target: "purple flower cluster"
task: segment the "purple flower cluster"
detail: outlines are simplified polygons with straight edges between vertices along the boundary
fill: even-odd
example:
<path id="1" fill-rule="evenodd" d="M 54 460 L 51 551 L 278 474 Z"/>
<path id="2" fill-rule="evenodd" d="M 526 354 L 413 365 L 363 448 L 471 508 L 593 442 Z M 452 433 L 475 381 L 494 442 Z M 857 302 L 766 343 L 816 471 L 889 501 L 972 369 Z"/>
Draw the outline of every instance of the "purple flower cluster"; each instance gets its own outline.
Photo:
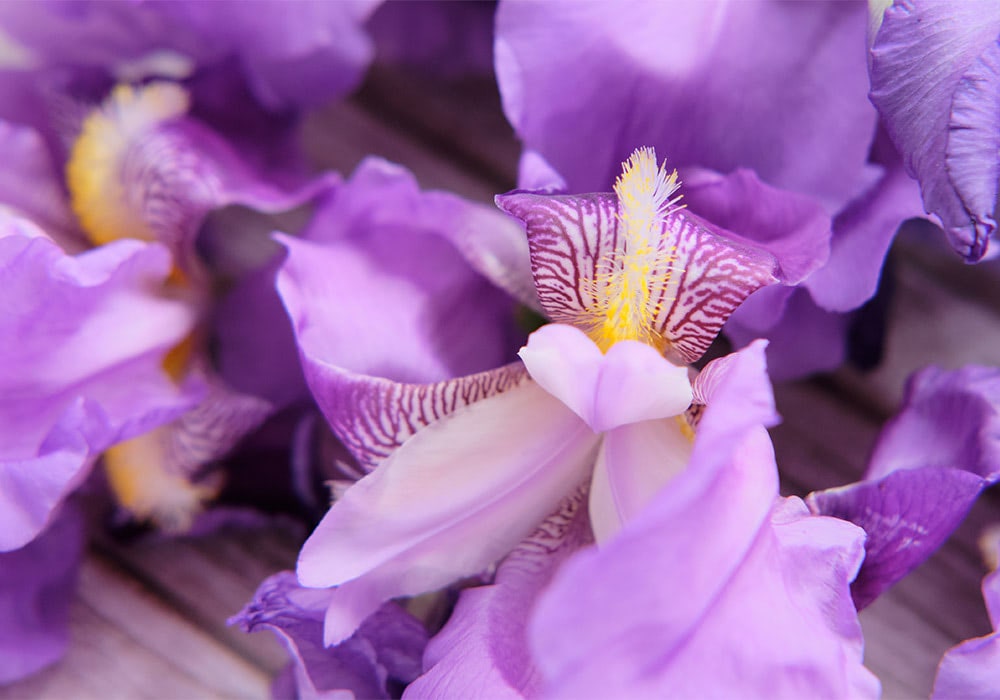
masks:
<path id="1" fill-rule="evenodd" d="M 170 534 L 196 533 L 227 513 L 215 503 L 229 484 L 263 479 L 255 494 L 292 490 L 306 513 L 315 503 L 301 483 L 324 478 L 329 487 L 295 570 L 270 576 L 231 623 L 275 632 L 292 661 L 273 689 L 281 697 L 879 697 L 880 682 L 864 665 L 860 611 L 930 556 L 960 524 L 980 493 L 1000 478 L 1000 367 L 927 368 L 911 376 L 903 403 L 879 436 L 861 482 L 784 498 L 769 429 L 780 422 L 770 384 L 843 365 L 881 283 L 886 253 L 903 221 L 926 214 L 970 263 L 995 254 L 1000 12 L 975 2 L 774 2 L 383 4 L 376 2 L 95 2 L 0 4 L 0 573 L 0 683 L 14 682 L 59 660 L 68 642 L 68 607 L 89 526 L 77 506 L 96 492 L 122 519 Z M 373 58 L 419 66 L 437 80 L 489 69 L 490 54 L 505 115 L 523 144 L 516 188 L 485 203 L 422 188 L 406 168 L 371 155 L 349 175 L 309 170 L 299 131 L 308 114 L 356 88 Z M 324 420 L 338 456 L 320 458 L 274 427 L 301 473 L 243 474 L 229 455 L 289 413 Z M 935 698 L 988 697 L 1000 689 L 997 630 L 949 650 L 938 669 Z M 994 571 L 982 585 L 993 628 L 1000 626 L 1000 578 Z M 406 600 L 437 595 L 441 620 L 422 619 Z"/>

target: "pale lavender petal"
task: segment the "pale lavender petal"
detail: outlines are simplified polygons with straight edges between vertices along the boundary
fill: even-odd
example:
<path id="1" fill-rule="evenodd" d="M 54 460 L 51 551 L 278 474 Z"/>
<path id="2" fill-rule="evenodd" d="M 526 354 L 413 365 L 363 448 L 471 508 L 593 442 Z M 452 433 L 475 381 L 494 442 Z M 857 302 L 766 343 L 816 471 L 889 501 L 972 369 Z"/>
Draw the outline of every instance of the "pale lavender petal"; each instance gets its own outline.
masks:
<path id="1" fill-rule="evenodd" d="M 501 3 L 497 16 L 496 71 L 506 114 L 527 148 L 537 150 L 565 177 L 571 192 L 607 190 L 624 158 L 639 145 L 653 146 L 676 166 L 698 165 L 726 173 L 740 167 L 752 168 L 768 184 L 814 196 L 834 212 L 852 196 L 863 174 L 876 115 L 867 98 L 864 45 L 867 14 L 864 5 L 838 2 L 797 4 L 758 2 L 718 3 L 608 3 Z"/>
<path id="2" fill-rule="evenodd" d="M 692 449 L 692 440 L 683 417 L 678 416 L 670 419 L 650 420 L 617 427 L 605 434 L 596 463 L 591 484 L 589 511 L 595 540 L 602 545 L 639 513 L 669 481 L 687 467 Z"/>
<path id="3" fill-rule="evenodd" d="M 999 114 L 996 107 L 996 95 L 1000 80 L 1000 50 L 997 43 L 1000 32 L 1000 11 L 993 3 L 969 3 L 947 4 L 908 0 L 896 3 L 886 11 L 871 51 L 871 96 L 910 173 L 920 181 L 925 208 L 939 218 L 955 249 L 971 263 L 982 258 L 996 226 L 993 215 L 997 196 Z"/>
<path id="4" fill-rule="evenodd" d="M 655 630 L 657 659 L 684 640 L 737 569 L 768 517 L 777 492 L 777 474 L 769 438 L 761 425 L 775 421 L 773 402 L 764 364 L 764 343 L 757 343 L 734 355 L 708 393 L 708 405 L 701 419 L 689 466 L 672 480 L 617 538 L 612 538 L 602 550 L 583 552 L 562 568 L 547 596 L 547 611 L 540 611 L 532 630 L 532 650 L 548 680 L 579 672 L 614 643 L 606 626 L 612 620 L 623 639 L 637 629 Z M 680 562 L 685 575 L 649 575 L 652 556 L 674 571 Z M 658 622 L 651 629 L 647 623 L 653 618 Z M 645 580 L 649 585 L 636 587 Z"/>
<path id="5" fill-rule="evenodd" d="M 983 596 L 994 628 L 993 634 L 968 640 L 947 651 L 939 666 L 931 700 L 986 700 L 995 696 L 1000 684 L 1000 572 L 995 570 L 984 578 L 982 585 Z"/>
<path id="6" fill-rule="evenodd" d="M 406 684 L 418 676 L 421 670 L 420 658 L 428 637 L 422 625 L 397 605 L 388 603 L 370 617 L 353 636 L 337 646 L 328 648 L 323 644 L 323 618 L 330 595 L 328 591 L 302 588 L 291 571 L 272 575 L 260 585 L 253 600 L 228 623 L 239 625 L 247 633 L 269 628 L 277 637 L 292 658 L 294 683 L 299 698 L 312 699 L 343 697 L 334 691 L 348 691 L 358 698 L 392 698 L 389 684 Z"/>
<path id="7" fill-rule="evenodd" d="M 852 595 L 858 610 L 862 609 L 933 554 L 963 520 L 986 482 L 975 474 L 958 469 L 927 467 L 893 472 L 876 481 L 864 481 L 843 487 L 810 494 L 807 501 L 812 512 L 852 522 L 866 531 L 864 564 L 852 586 Z"/>
<path id="8" fill-rule="evenodd" d="M 511 317 L 512 300 L 469 266 L 451 240 L 450 228 L 467 226 L 472 205 L 453 195 L 420 192 L 411 173 L 374 157 L 363 162 L 349 181 L 332 193 L 317 210 L 302 240 L 282 239 L 290 253 L 278 276 L 278 288 L 293 324 L 307 381 L 315 394 L 323 394 L 322 367 L 334 366 L 400 381 L 431 382 L 495 367 L 512 359 L 517 340 Z"/>
<path id="9" fill-rule="evenodd" d="M 301 550 L 297 572 L 303 585 L 318 587 L 335 586 L 325 628 L 327 642 L 334 643 L 350 635 L 363 618 L 385 599 L 435 590 L 459 578 L 479 572 L 506 553 L 531 532 L 589 473 L 598 439 L 579 418 L 534 383 L 527 383 L 473 404 L 418 431 L 374 471 L 351 487 L 334 505 Z M 510 450 L 512 436 L 516 436 L 517 450 Z"/>
<path id="10" fill-rule="evenodd" d="M 69 607 L 75 589 L 77 570 L 83 553 L 84 535 L 82 519 L 72 510 L 64 509 L 53 521 L 43 534 L 21 549 L 0 553 L 0 686 L 40 670 L 61 658 L 69 644 Z"/>
<path id="11" fill-rule="evenodd" d="M 867 479 L 876 479 L 896 470 L 924 467 L 957 468 L 974 473 L 991 483 L 1000 475 L 1000 369 L 981 366 L 968 366 L 953 372 L 930 366 L 909 378 L 901 409 L 883 430 L 870 460 L 866 475 Z"/>
<path id="12" fill-rule="evenodd" d="M 586 493 L 582 491 L 566 501 L 557 512 L 549 516 L 536 531 L 509 554 L 500 565 L 492 585 L 464 589 L 447 624 L 431 641 L 424 656 L 425 673 L 407 688 L 404 698 L 463 697 L 481 696 L 518 698 L 534 696 L 541 690 L 541 678 L 529 652 L 526 626 L 537 596 L 542 592 L 561 563 L 580 547 L 591 542 L 590 529 L 586 516 Z"/>
<path id="13" fill-rule="evenodd" d="M 90 462 L 104 447 L 174 418 L 197 398 L 197 387 L 176 385 L 161 367 L 164 354 L 191 332 L 193 308 L 158 294 L 171 266 L 165 249 L 133 241 L 123 241 L 70 257 L 45 238 L 0 237 L 0 283 L 8 303 L 0 317 L 0 336 L 19 339 L 17 343 L 5 345 L 0 360 L 0 419 L 4 431 L 3 450 L 0 454 L 0 478 L 3 482 L 5 527 L 0 528 L 0 547 L 7 549 L 23 545 L 43 527 L 48 513 L 84 474 Z"/>
<path id="14" fill-rule="evenodd" d="M 567 406 L 588 424 L 594 432 L 603 432 L 626 424 L 680 415 L 690 406 L 692 398 L 687 368 L 673 365 L 651 347 L 635 341 L 620 341 L 604 353 L 580 330 L 571 326 L 557 323 L 544 326 L 531 335 L 519 354 L 533 380 Z"/>
<path id="15" fill-rule="evenodd" d="M 356 374 L 331 366 L 317 366 L 317 384 L 323 388 L 315 392 L 315 397 L 332 430 L 356 459 L 363 470 L 370 471 L 387 458 L 414 433 L 468 405 L 515 388 L 528 378 L 521 363 L 513 363 L 494 370 L 426 385 L 396 383 L 385 379 Z"/>
<path id="16" fill-rule="evenodd" d="M 661 250 L 671 250 L 671 261 L 662 270 L 652 269 L 649 277 L 657 281 L 649 296 L 656 305 L 652 328 L 668 343 L 669 350 L 685 362 L 694 361 L 705 352 L 730 314 L 746 297 L 759 288 L 777 282 L 775 260 L 770 254 L 724 237 L 724 231 L 683 209 L 667 214 L 660 229 Z M 615 194 L 548 195 L 514 192 L 496 197 L 498 207 L 525 222 L 531 256 L 532 271 L 542 306 L 552 320 L 586 329 L 596 325 L 598 281 L 609 262 L 616 260 L 619 231 L 618 203 Z"/>

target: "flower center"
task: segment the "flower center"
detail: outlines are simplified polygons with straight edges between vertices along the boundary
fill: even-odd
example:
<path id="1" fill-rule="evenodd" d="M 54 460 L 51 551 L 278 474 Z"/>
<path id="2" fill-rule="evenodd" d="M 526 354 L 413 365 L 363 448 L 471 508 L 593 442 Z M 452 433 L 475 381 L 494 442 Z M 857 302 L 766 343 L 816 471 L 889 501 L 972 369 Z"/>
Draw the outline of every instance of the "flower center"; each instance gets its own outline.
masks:
<path id="1" fill-rule="evenodd" d="M 654 324 L 664 304 L 673 300 L 658 293 L 666 287 L 673 272 L 679 269 L 676 265 L 676 246 L 670 245 L 662 234 L 666 217 L 674 211 L 681 195 L 674 196 L 680 186 L 676 170 L 668 173 L 665 162 L 658 167 L 654 148 L 639 148 L 623 165 L 623 169 L 614 186 L 618 201 L 618 225 L 615 249 L 601 259 L 596 277 L 587 281 L 587 286 L 595 302 L 589 311 L 588 335 L 605 352 L 615 343 L 622 340 L 637 340 L 663 351 L 667 343 Z"/>
<path id="2" fill-rule="evenodd" d="M 123 238 L 154 240 L 155 236 L 144 221 L 141 193 L 130 187 L 125 175 L 129 151 L 136 141 L 164 122 L 185 114 L 189 107 L 189 96 L 179 85 L 166 82 L 156 82 L 137 88 L 126 85 L 117 86 L 106 101 L 85 119 L 79 136 L 73 145 L 66 168 L 66 177 L 72 206 L 84 231 L 93 243 L 99 245 Z"/>

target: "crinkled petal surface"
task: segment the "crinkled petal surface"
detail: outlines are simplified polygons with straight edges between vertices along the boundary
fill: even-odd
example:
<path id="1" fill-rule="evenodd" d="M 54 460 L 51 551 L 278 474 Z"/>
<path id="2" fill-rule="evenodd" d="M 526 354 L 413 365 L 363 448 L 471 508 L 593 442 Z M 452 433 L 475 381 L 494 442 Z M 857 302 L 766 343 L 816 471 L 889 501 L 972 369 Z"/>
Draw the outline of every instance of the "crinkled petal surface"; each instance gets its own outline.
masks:
<path id="1" fill-rule="evenodd" d="M 565 501 L 558 511 L 549 516 L 535 532 L 521 543 L 500 563 L 493 584 L 464 590 L 447 624 L 431 641 L 424 656 L 425 674 L 407 688 L 404 698 L 474 697 L 478 696 L 518 698 L 534 696 L 541 690 L 541 678 L 528 649 L 526 626 L 536 599 L 563 561 L 578 549 L 591 541 L 590 529 L 586 515 L 586 492 L 582 491 Z"/>
<path id="2" fill-rule="evenodd" d="M 866 481 L 809 495 L 807 502 L 814 513 L 838 518 L 851 522 L 866 530 L 864 562 L 852 586 L 853 599 L 858 609 L 862 609 L 933 554 L 963 520 L 986 482 L 976 474 L 958 469 L 928 467 L 909 469 L 893 472 L 876 481 Z"/>
<path id="3" fill-rule="evenodd" d="M 335 586 L 326 622 L 327 643 L 335 643 L 349 635 L 372 610 L 389 598 L 426 592 L 480 571 L 504 555 L 535 528 L 589 474 L 598 438 L 575 414 L 533 382 L 525 383 L 460 409 L 416 432 L 366 477 L 357 482 L 334 505 L 301 550 L 297 572 L 302 585 L 314 587 Z M 509 449 L 514 439 L 518 449 Z"/>
<path id="4" fill-rule="evenodd" d="M 421 654 L 427 641 L 426 631 L 417 620 L 393 603 L 386 604 L 371 616 L 351 638 L 334 647 L 325 647 L 323 641 L 323 617 L 329 597 L 329 591 L 301 588 L 292 572 L 281 572 L 265 580 L 258 589 L 253 600 L 237 615 L 230 620 L 230 624 L 238 624 L 247 632 L 269 629 L 274 632 L 292 658 L 297 697 L 315 699 L 341 697 L 335 691 L 348 691 L 358 698 L 392 698 L 386 681 L 407 684 L 419 675 Z"/>
<path id="5" fill-rule="evenodd" d="M 665 216 L 654 235 L 661 250 L 670 251 L 670 257 L 656 263 L 649 273 L 652 330 L 667 342 L 668 351 L 687 364 L 701 357 L 733 310 L 753 291 L 778 281 L 776 260 L 768 253 L 727 237 L 724 230 L 681 208 Z M 499 208 L 524 222 L 527 233 L 532 272 L 542 307 L 552 320 L 586 329 L 594 324 L 595 312 L 599 316 L 601 287 L 597 283 L 609 265 L 620 261 L 619 237 L 623 237 L 617 197 L 610 193 L 574 195 L 543 195 L 516 191 L 496 197 Z"/>
<path id="6" fill-rule="evenodd" d="M 320 207 L 302 240 L 281 238 L 290 253 L 278 276 L 278 288 L 293 324 L 306 378 L 314 394 L 323 394 L 323 367 L 333 366 L 407 382 L 430 382 L 497 366 L 511 359 L 515 340 L 510 318 L 512 301 L 469 266 L 444 232 L 466 220 L 472 205 L 454 196 L 421 193 L 409 172 L 375 158 L 361 164 L 349 183 L 340 188 Z"/>
<path id="7" fill-rule="evenodd" d="M 0 684 L 9 683 L 42 669 L 62 657 L 69 643 L 68 618 L 84 543 L 83 523 L 75 512 L 65 508 L 53 521 L 43 534 L 21 549 L 0 553 Z"/>
<path id="8" fill-rule="evenodd" d="M 901 409 L 882 431 L 870 460 L 866 475 L 867 479 L 875 479 L 897 470 L 925 467 L 957 468 L 974 473 L 991 483 L 1000 475 L 1000 372 L 998 368 L 972 365 L 952 371 L 931 366 L 913 375 L 908 381 Z"/>
<path id="9" fill-rule="evenodd" d="M 902 0 L 886 10 L 871 51 L 871 96 L 910 173 L 919 180 L 925 208 L 939 218 L 954 248 L 971 263 L 982 258 L 996 226 L 994 211 L 996 205 L 1000 138 L 1000 111 L 997 100 L 1000 80 L 1000 8 L 996 4 L 975 2 L 948 4 L 917 0 Z"/>
<path id="10" fill-rule="evenodd" d="M 198 398 L 170 380 L 161 365 L 165 353 L 190 333 L 194 311 L 186 304 L 163 297 L 158 291 L 169 271 L 169 257 L 163 248 L 132 241 L 117 242 L 73 257 L 65 255 L 52 242 L 40 237 L 7 236 L 0 239 L 0 282 L 6 302 L 0 316 L 0 336 L 18 340 L 4 345 L 0 357 L 0 417 L 3 433 L 0 473 L 3 525 L 0 529 L 0 550 L 21 547 L 43 527 L 53 508 L 84 474 L 90 459 L 110 444 L 174 418 Z"/>
<path id="11" fill-rule="evenodd" d="M 932 694 L 932 700 L 987 699 L 995 696 L 1000 684 L 1000 572 L 995 570 L 984 578 L 982 585 L 983 596 L 995 631 L 987 636 L 968 640 L 949 650 L 944 656 L 939 667 Z"/>
<path id="12" fill-rule="evenodd" d="M 621 162 L 639 145 L 650 145 L 678 166 L 697 165 L 725 172 L 741 167 L 752 168 L 767 183 L 816 197 L 834 212 L 850 197 L 862 175 L 875 123 L 875 112 L 868 100 L 863 47 L 867 15 L 863 3 L 817 3 L 725 2 L 646 3 L 501 3 L 497 16 L 496 69 L 506 114 L 527 147 L 540 152 L 567 181 L 570 191 L 602 191 L 612 183 Z"/>

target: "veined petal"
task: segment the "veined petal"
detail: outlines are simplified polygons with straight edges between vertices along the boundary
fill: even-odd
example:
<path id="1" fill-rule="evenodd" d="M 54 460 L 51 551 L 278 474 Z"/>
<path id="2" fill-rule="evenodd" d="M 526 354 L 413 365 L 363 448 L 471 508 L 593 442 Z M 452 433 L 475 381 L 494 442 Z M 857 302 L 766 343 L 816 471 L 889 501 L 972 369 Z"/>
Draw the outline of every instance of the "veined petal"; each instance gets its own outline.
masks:
<path id="1" fill-rule="evenodd" d="M 692 395 L 687 368 L 673 365 L 651 347 L 634 341 L 618 342 L 605 354 L 579 329 L 563 324 L 549 324 L 534 332 L 519 353 L 531 377 L 548 392 L 558 398 L 578 415 L 596 432 L 603 432 L 630 423 L 681 415 L 691 403 Z"/>
<path id="2" fill-rule="evenodd" d="M 755 289 L 777 282 L 774 258 L 770 254 L 722 237 L 712 225 L 681 208 L 664 214 L 650 233 L 654 248 L 642 270 L 639 293 L 654 342 L 686 364 L 695 360 L 703 354 L 734 309 Z M 614 194 L 549 195 L 514 192 L 495 198 L 501 209 L 525 222 L 531 256 L 532 271 L 541 304 L 553 321 L 576 326 L 603 340 L 603 328 L 607 315 L 617 313 L 618 295 L 614 293 L 613 271 L 624 262 L 620 246 L 626 232 L 620 220 L 619 200 Z M 599 342 L 604 350 L 611 344 Z"/>
<path id="3" fill-rule="evenodd" d="M 871 51 L 871 97 L 910 173 L 920 181 L 925 208 L 939 218 L 954 248 L 970 262 L 981 260 L 996 226 L 993 214 L 997 197 L 999 112 L 997 108 L 997 93 L 1000 88 L 1000 12 L 995 4 L 974 2 L 950 4 L 910 0 L 896 3 L 886 11 Z"/>
<path id="4" fill-rule="evenodd" d="M 963 520 L 986 483 L 980 476 L 962 470 L 928 467 L 893 472 L 878 480 L 866 481 L 810 494 L 806 501 L 814 513 L 838 518 L 854 523 L 866 531 L 864 562 L 852 586 L 852 596 L 857 608 L 861 610 L 933 554 Z"/>
<path id="5" fill-rule="evenodd" d="M 597 460 L 591 485 L 589 511 L 595 538 L 599 545 L 605 543 L 642 510 L 667 483 L 688 466 L 692 449 L 693 433 L 682 416 L 667 419 L 652 420 L 616 427 L 605 434 Z"/>
<path id="6" fill-rule="evenodd" d="M 303 585 L 314 587 L 337 586 L 326 622 L 327 644 L 349 637 L 362 614 L 370 612 L 379 600 L 431 591 L 460 578 L 480 571 L 512 549 L 588 475 L 598 439 L 576 415 L 534 383 L 524 383 L 516 388 L 471 405 L 418 431 L 375 470 L 351 487 L 334 505 L 303 547 L 297 573 Z M 517 440 L 517 450 L 511 450 L 511 440 Z"/>
<path id="7" fill-rule="evenodd" d="M 432 384 L 401 384 L 385 379 L 356 374 L 328 365 L 322 365 L 322 374 L 315 384 L 322 387 L 313 394 L 333 430 L 366 472 L 374 469 L 417 431 L 471 404 L 515 388 L 528 379 L 522 363 L 513 363 L 498 369 Z"/>
<path id="8" fill-rule="evenodd" d="M 541 689 L 541 678 L 529 651 L 526 626 L 538 595 L 543 591 L 562 562 L 592 539 L 586 512 L 586 491 L 582 490 L 567 500 L 505 558 L 498 568 L 492 584 L 464 589 L 446 626 L 429 642 L 423 661 L 427 672 L 408 687 L 404 695 L 406 699 L 480 696 L 517 698 L 534 697 Z"/>

